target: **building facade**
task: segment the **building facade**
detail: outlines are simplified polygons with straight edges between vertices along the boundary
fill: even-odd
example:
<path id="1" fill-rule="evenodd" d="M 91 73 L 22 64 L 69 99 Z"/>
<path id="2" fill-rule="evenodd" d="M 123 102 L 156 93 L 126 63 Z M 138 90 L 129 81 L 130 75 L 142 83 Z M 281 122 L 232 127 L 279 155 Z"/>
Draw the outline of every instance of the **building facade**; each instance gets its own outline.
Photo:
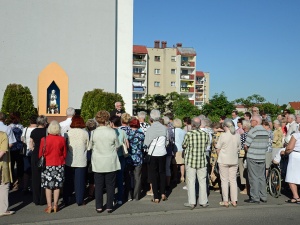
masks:
<path id="1" fill-rule="evenodd" d="M 176 92 L 187 97 L 190 101 L 193 104 L 200 108 L 209 100 L 209 72 L 196 71 L 196 51 L 192 48 L 182 47 L 182 43 L 177 43 L 176 46 L 171 47 L 167 47 L 167 41 L 161 41 L 155 40 L 153 48 L 142 46 L 133 46 L 133 93 L 134 105 L 139 98 L 143 98 L 147 94 L 152 95 L 157 94 L 166 95 L 167 93 Z M 135 57 L 142 61 L 142 63 L 135 63 Z M 144 78 L 136 78 L 141 76 L 142 74 Z M 140 72 L 137 75 L 136 72 Z"/>
<path id="2" fill-rule="evenodd" d="M 46 0 L 42 1 L 36 0 L 19 1 L 15 0 L 4 0 L 0 10 L 1 43 L 0 52 L 1 81 L 0 86 L 0 103 L 7 84 L 16 83 L 29 87 L 33 95 L 35 107 L 39 107 L 37 102 L 38 76 L 50 63 L 56 63 L 64 70 L 68 77 L 68 105 L 79 109 L 84 92 L 99 88 L 109 92 L 121 94 L 125 102 L 126 111 L 132 112 L 132 54 L 133 32 L 133 0 L 91 0 L 87 2 L 83 0 L 70 0 L 58 1 Z"/>

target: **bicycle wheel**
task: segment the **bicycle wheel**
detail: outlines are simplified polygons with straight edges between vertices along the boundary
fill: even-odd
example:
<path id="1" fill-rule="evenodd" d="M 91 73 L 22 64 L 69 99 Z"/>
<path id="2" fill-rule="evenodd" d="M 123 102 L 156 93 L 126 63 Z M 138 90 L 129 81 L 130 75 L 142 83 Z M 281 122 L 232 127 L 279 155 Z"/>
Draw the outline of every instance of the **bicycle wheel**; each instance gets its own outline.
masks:
<path id="1" fill-rule="evenodd" d="M 281 191 L 281 175 L 279 169 L 275 168 L 274 168 L 270 171 L 269 178 L 269 191 L 271 195 L 272 196 L 276 198 L 280 195 Z"/>

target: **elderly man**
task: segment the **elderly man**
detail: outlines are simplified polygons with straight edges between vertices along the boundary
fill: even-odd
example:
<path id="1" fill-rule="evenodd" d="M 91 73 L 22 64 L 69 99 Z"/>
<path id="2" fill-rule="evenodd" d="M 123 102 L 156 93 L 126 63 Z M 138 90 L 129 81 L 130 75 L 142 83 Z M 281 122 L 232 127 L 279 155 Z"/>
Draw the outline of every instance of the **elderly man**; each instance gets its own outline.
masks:
<path id="1" fill-rule="evenodd" d="M 244 147 L 247 152 L 247 160 L 248 176 L 250 187 L 250 198 L 244 201 L 250 203 L 254 203 L 267 202 L 266 180 L 265 177 L 266 157 L 266 153 L 268 149 L 269 139 L 269 134 L 267 130 L 261 125 L 262 121 L 260 116 L 257 115 L 253 116 L 251 121 L 252 129 L 248 132 Z"/>
<path id="2" fill-rule="evenodd" d="M 238 111 L 237 110 L 233 110 L 232 113 L 232 120 L 234 124 L 236 131 L 239 127 L 237 125 L 238 120 L 240 117 L 238 115 Z"/>
<path id="3" fill-rule="evenodd" d="M 0 217 L 10 215 L 14 213 L 14 211 L 8 211 L 9 201 L 8 202 L 9 189 L 9 185 L 11 181 L 12 183 L 12 179 L 10 171 L 10 161 L 8 143 L 8 138 L 6 133 L 1 131 L 0 132 Z"/>
<path id="4" fill-rule="evenodd" d="M 296 122 L 296 118 L 294 114 L 289 114 L 287 117 L 287 122 L 288 122 L 287 126 L 288 128 L 286 136 L 284 140 L 286 146 L 288 144 L 291 138 L 292 134 L 297 132 L 297 127 L 298 127 Z"/>
<path id="5" fill-rule="evenodd" d="M 122 114 L 125 113 L 124 109 L 122 109 L 122 103 L 120 102 L 116 102 L 115 104 L 115 108 L 114 110 L 110 112 L 110 117 L 111 117 L 115 115 L 121 117 Z"/>
<path id="6" fill-rule="evenodd" d="M 209 136 L 207 133 L 200 129 L 201 121 L 199 117 L 195 117 L 197 118 L 193 118 L 191 125 L 192 125 L 192 130 L 186 133 L 182 146 L 185 152 L 184 155 L 184 159 L 186 167 L 186 179 L 188 191 L 188 203 L 185 203 L 184 206 L 194 209 L 196 205 L 196 189 L 195 185 L 196 181 L 196 175 L 199 182 L 199 202 L 200 206 L 204 207 L 208 207 L 207 189 L 206 185 L 207 167 L 206 152 L 207 146 L 209 142 Z"/>
<path id="7" fill-rule="evenodd" d="M 75 114 L 75 109 L 71 107 L 69 107 L 68 109 L 67 107 L 66 113 L 67 119 L 61 122 L 60 121 L 61 130 L 61 134 L 63 137 L 65 132 L 66 133 L 70 130 L 70 126 L 72 122 L 72 118 Z"/>

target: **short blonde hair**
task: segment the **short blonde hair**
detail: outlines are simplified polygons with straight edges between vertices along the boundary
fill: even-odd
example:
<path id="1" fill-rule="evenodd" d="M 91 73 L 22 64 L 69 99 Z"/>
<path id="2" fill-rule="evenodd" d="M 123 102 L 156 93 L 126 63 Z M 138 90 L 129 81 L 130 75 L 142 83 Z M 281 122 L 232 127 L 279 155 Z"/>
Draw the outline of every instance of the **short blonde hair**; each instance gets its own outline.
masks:
<path id="1" fill-rule="evenodd" d="M 129 124 L 129 122 L 131 118 L 130 114 L 126 113 L 123 113 L 121 116 L 121 122 L 125 124 Z"/>
<path id="2" fill-rule="evenodd" d="M 180 119 L 176 118 L 173 120 L 173 124 L 175 128 L 181 128 L 182 126 L 182 121 Z"/>
<path id="3" fill-rule="evenodd" d="M 59 124 L 56 120 L 54 120 L 50 122 L 48 129 L 48 133 L 54 135 L 60 135 L 61 133 L 61 128 Z"/>

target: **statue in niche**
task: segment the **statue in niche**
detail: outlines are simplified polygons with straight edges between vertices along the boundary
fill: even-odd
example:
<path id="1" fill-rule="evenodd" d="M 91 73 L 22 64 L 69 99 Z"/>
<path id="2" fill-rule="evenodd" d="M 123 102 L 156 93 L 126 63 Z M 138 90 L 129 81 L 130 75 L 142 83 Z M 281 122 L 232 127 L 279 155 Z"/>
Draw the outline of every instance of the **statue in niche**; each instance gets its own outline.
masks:
<path id="1" fill-rule="evenodd" d="M 51 91 L 50 98 L 48 112 L 48 114 L 56 114 L 60 113 L 58 111 L 58 105 L 56 100 L 57 98 L 57 96 L 54 89 Z"/>

